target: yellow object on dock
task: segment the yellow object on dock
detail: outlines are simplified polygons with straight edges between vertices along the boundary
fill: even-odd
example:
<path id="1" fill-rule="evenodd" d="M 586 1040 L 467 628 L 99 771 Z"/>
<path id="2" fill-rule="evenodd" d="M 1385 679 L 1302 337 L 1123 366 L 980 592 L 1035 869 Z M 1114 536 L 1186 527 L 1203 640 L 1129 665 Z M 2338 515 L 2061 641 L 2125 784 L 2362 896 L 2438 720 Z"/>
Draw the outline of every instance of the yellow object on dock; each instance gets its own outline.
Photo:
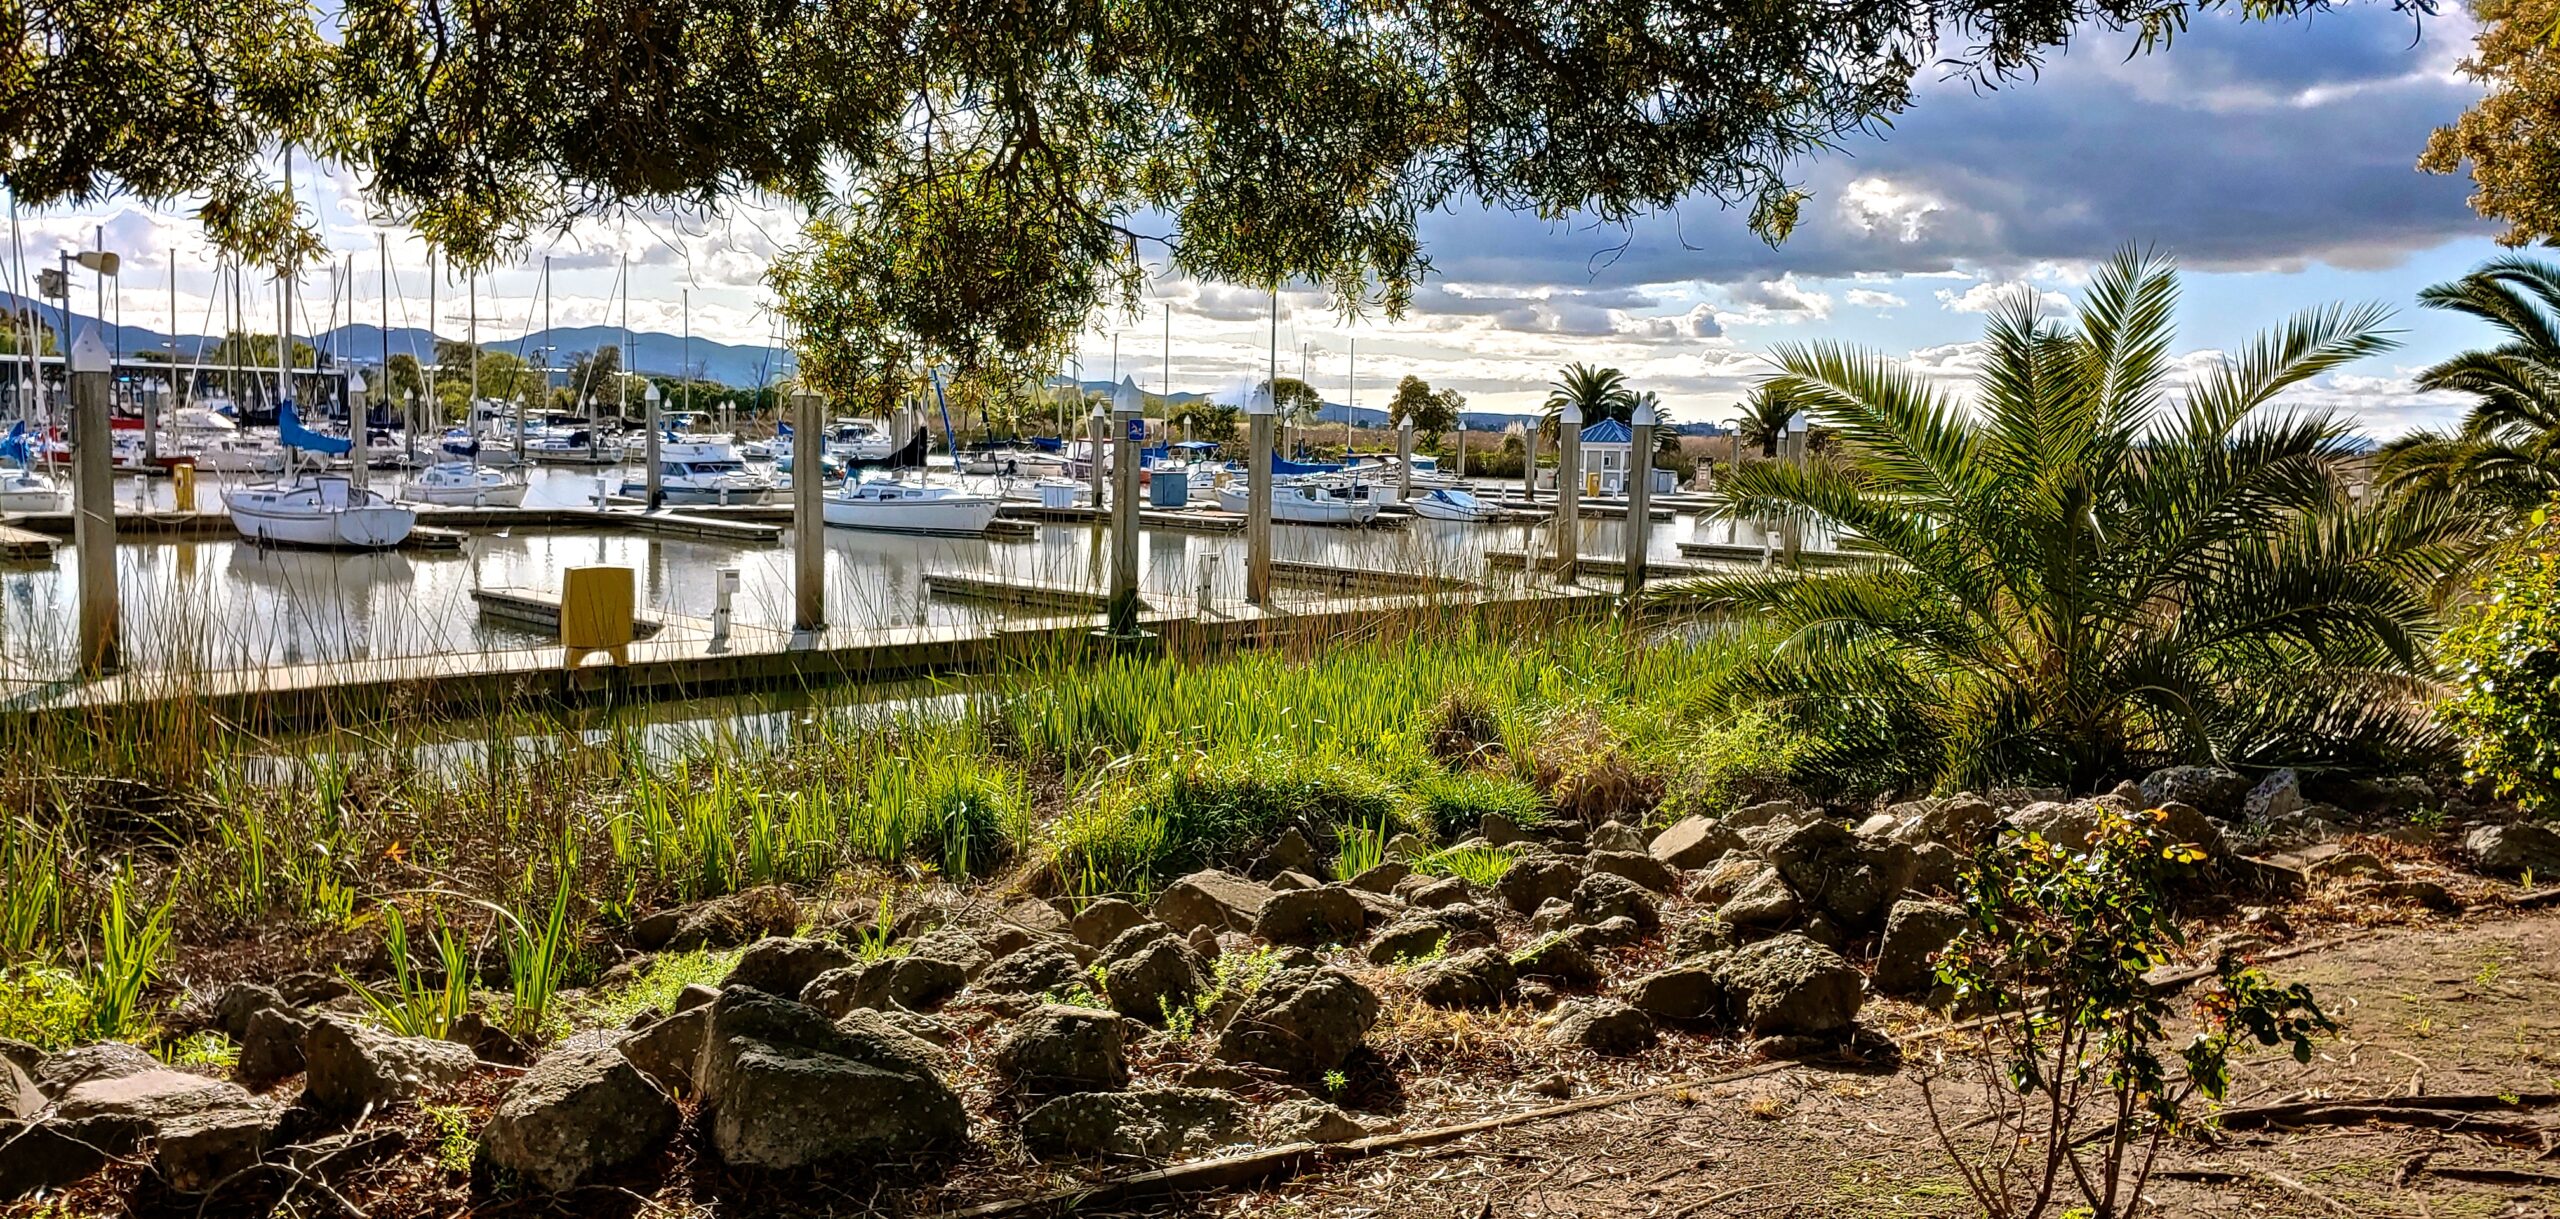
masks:
<path id="1" fill-rule="evenodd" d="M 577 668 L 591 651 L 607 652 L 617 665 L 629 665 L 628 648 L 634 637 L 635 573 L 632 568 L 613 566 L 582 566 L 565 569 L 560 621 L 564 668 Z"/>
<path id="2" fill-rule="evenodd" d="M 169 468 L 173 493 L 173 504 L 180 510 L 193 511 L 196 505 L 195 482 L 195 466 L 192 458 L 184 458 L 173 463 Z"/>

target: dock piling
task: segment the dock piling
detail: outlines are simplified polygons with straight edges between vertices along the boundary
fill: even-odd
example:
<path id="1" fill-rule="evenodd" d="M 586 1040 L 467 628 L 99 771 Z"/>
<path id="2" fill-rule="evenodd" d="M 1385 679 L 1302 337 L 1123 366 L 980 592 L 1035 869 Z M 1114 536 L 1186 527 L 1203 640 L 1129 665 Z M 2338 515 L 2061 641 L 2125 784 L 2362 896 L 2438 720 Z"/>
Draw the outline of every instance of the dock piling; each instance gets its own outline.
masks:
<path id="1" fill-rule="evenodd" d="M 73 417 L 74 536 L 79 565 L 79 658 L 82 671 L 97 675 L 115 667 L 118 657 L 119 592 L 116 565 L 116 524 L 109 412 L 111 360 L 94 324 L 75 341 L 70 353 Z"/>

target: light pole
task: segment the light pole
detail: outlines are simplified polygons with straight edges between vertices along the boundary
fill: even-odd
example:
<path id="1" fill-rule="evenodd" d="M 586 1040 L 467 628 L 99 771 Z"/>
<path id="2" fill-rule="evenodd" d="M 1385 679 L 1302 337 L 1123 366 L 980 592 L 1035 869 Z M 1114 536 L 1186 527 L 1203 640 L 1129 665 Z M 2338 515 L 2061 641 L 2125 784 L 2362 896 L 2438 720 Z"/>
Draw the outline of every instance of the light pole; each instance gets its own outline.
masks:
<path id="1" fill-rule="evenodd" d="M 98 675 L 117 665 L 119 600 L 116 560 L 116 533 L 109 410 L 111 357 L 94 324 L 75 341 L 68 355 L 71 375 L 74 515 L 74 538 L 79 570 L 79 654 L 82 671 Z"/>
<path id="2" fill-rule="evenodd" d="M 793 395 L 794 420 L 792 436 L 796 610 L 795 631 L 814 632 L 824 629 L 823 588 L 824 553 L 822 502 L 824 435 L 821 423 L 823 397 L 803 384 Z"/>
<path id="3" fill-rule="evenodd" d="M 645 476 L 645 510 L 655 511 L 662 505 L 662 478 L 660 460 L 661 433 L 660 416 L 662 393 L 656 381 L 651 379 L 644 395 L 644 405 L 646 436 L 644 450 Z M 795 438 L 795 469 L 798 468 L 797 443 Z"/>
<path id="4" fill-rule="evenodd" d="M 1578 582 L 1579 504 L 1581 490 L 1580 437 L 1584 416 L 1579 403 L 1567 399 L 1561 406 L 1559 424 L 1559 467 L 1556 508 L 1553 520 L 1553 547 L 1554 569 L 1567 584 Z"/>
<path id="5" fill-rule="evenodd" d="M 1248 555 L 1246 593 L 1248 601 L 1257 606 L 1267 605 L 1271 583 L 1272 486 L 1274 463 L 1274 430 L 1276 405 L 1270 385 L 1257 389 L 1247 403 L 1249 454 L 1247 473 L 1247 535 Z"/>
<path id="6" fill-rule="evenodd" d="M 1633 414 L 1626 526 L 1624 533 L 1624 589 L 1628 610 L 1632 612 L 1645 584 L 1645 560 L 1649 538 L 1649 504 L 1654 436 L 1657 420 L 1656 410 L 1650 402 L 1639 402 Z"/>

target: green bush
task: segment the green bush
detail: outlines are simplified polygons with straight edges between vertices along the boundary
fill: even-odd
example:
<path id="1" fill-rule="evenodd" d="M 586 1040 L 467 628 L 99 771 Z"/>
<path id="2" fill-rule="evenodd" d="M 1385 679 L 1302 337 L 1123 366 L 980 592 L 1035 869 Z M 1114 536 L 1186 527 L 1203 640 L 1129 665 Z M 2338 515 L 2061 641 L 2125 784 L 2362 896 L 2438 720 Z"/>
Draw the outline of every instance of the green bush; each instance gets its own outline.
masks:
<path id="1" fill-rule="evenodd" d="M 1298 755 L 1275 749 L 1228 749 L 1134 765 L 1137 781 L 1110 783 L 1059 822 L 1054 842 L 1056 865 L 1070 890 L 1081 894 L 1146 893 L 1161 879 L 1258 848 L 1293 825 L 1313 837 L 1329 836 L 1338 825 L 1403 828 L 1406 818 L 1397 791 L 1365 764 L 1335 755 Z"/>
<path id="2" fill-rule="evenodd" d="M 2444 706 L 2445 719 L 2464 738 L 2466 761 L 2474 777 L 2492 782 L 2500 793 L 2537 812 L 2560 812 L 2560 556 L 2554 553 L 2560 534 L 2547 508 L 2535 512 L 2532 527 L 2482 582 L 2479 598 L 2459 616 L 2446 638 L 2442 656 L 2458 691 Z"/>
<path id="3" fill-rule="evenodd" d="M 1473 834 L 1483 814 L 1496 813 L 1523 827 L 1541 824 L 1550 816 L 1546 800 L 1529 784 L 1507 776 L 1472 770 L 1428 776 L 1414 784 L 1411 793 L 1417 812 L 1441 841 L 1454 841 Z"/>
<path id="4" fill-rule="evenodd" d="M 1809 752 L 1809 739 L 1759 710 L 1745 710 L 1724 723 L 1700 731 L 1671 759 L 1663 798 L 1655 819 L 1666 824 L 1694 814 L 1717 816 L 1743 805 L 1795 794 L 1794 772 Z"/>

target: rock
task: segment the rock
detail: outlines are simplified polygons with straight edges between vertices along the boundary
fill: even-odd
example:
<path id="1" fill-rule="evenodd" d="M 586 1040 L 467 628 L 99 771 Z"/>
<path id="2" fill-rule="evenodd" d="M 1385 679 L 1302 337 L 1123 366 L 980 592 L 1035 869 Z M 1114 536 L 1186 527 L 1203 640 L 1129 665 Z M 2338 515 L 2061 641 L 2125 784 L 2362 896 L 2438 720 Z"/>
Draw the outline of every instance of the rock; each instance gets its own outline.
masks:
<path id="1" fill-rule="evenodd" d="M 1198 954 L 1183 943 L 1167 937 L 1142 940 L 1130 952 L 1104 960 L 1103 993 L 1114 1011 L 1157 1025 L 1166 1022 L 1168 1010 L 1187 1005 L 1209 985 L 1209 970 Z"/>
<path id="2" fill-rule="evenodd" d="M 1878 992 L 1893 995 L 1923 994 L 1937 984 L 1931 957 L 1950 943 L 1969 921 L 1963 910 L 1947 903 L 1908 899 L 1897 902 L 1888 918 L 1878 949 L 1871 983 Z"/>
<path id="3" fill-rule="evenodd" d="M 482 1135 L 482 1146 L 491 1163 L 550 1193 L 564 1192 L 653 1154 L 675 1130 L 680 1115 L 673 1100 L 608 1040 L 578 1036 L 542 1057 L 504 1094 Z"/>
<path id="4" fill-rule="evenodd" d="M 1268 886 L 1276 892 L 1283 892 L 1318 888 L 1323 886 L 1322 881 L 1307 873 L 1288 869 L 1270 877 L 1267 882 Z M 1195 927 L 1194 931 L 1203 930 Z"/>
<path id="5" fill-rule="evenodd" d="M 1802 905 L 1795 890 L 1775 868 L 1765 866 L 1717 910 L 1715 917 L 1733 927 L 1746 929 L 1780 927 L 1792 922 L 1800 916 Z"/>
<path id="6" fill-rule="evenodd" d="M 276 1145 L 286 1112 L 274 1104 L 253 1104 L 244 1106 L 215 1109 L 161 1121 L 154 1137 L 154 1168 L 173 1191 L 188 1194 L 203 1193 L 260 1163 L 268 1151 Z"/>
<path id="7" fill-rule="evenodd" d="M 798 908 L 786 890 L 770 886 L 657 912 L 632 924 L 630 938 L 635 947 L 648 951 L 683 951 L 737 947 L 766 935 L 788 935 L 798 921 Z"/>
<path id="8" fill-rule="evenodd" d="M 2101 810 L 2097 805 L 2087 802 L 2038 801 L 2021 807 L 2006 818 L 2007 824 L 2022 833 L 2031 833 L 2056 846 L 2073 851 L 2085 851 L 2093 841 L 2099 825 Z"/>
<path id="9" fill-rule="evenodd" d="M 323 1113 L 345 1114 L 382 1107 L 448 1086 L 472 1074 L 478 1061 L 467 1047 L 436 1039 L 398 1036 L 330 1015 L 316 1019 L 301 1043 L 305 1060 L 304 1104 Z"/>
<path id="10" fill-rule="evenodd" d="M 1703 917 L 1687 920 L 1674 925 L 1665 939 L 1670 959 L 1677 961 L 1737 947 L 1743 941 L 1739 929 L 1719 916 L 1711 914 Z"/>
<path id="11" fill-rule="evenodd" d="M 671 1093 L 695 1090 L 694 1072 L 710 1022 L 711 1008 L 704 1006 L 682 1010 L 642 1030 L 623 1037 L 618 1047 L 635 1068 Z"/>
<path id="12" fill-rule="evenodd" d="M 1606 998 L 1582 998 L 1567 1001 L 1538 1023 L 1550 1040 L 1605 1056 L 1627 1056 L 1652 1048 L 1659 1036 L 1653 1019 L 1643 1011 L 1618 1000 Z"/>
<path id="13" fill-rule="evenodd" d="M 1905 892 L 1921 894 L 1956 894 L 1961 892 L 1966 860 L 1947 845 L 1931 842 L 1912 847 L 1910 880 Z"/>
<path id="14" fill-rule="evenodd" d="M 2302 789 L 2300 777 L 2294 770 L 2287 768 L 2272 772 L 2248 791 L 2242 802 L 2242 815 L 2251 821 L 2264 822 L 2285 818 L 2305 808 L 2310 802 Z"/>
<path id="15" fill-rule="evenodd" d="M 2175 842 L 2197 847 L 2210 859 L 2218 859 L 2230 853 L 2220 826 L 2193 806 L 2177 802 L 2169 802 L 2156 806 L 2162 831 Z"/>
<path id="16" fill-rule="evenodd" d="M 59 1097 L 70 1087 L 84 1080 L 107 1079 L 165 1070 L 165 1066 L 141 1048 L 119 1042 L 101 1042 L 64 1051 L 45 1057 L 30 1074 L 38 1089 L 49 1098 Z"/>
<path id="17" fill-rule="evenodd" d="M 276 989 L 252 983 L 236 982 L 228 986 L 213 1003 L 212 1020 L 214 1027 L 237 1042 L 246 1036 L 250 1016 L 261 1010 L 289 1007 Z"/>
<path id="18" fill-rule="evenodd" d="M 13 1038 L 0 1037 L 0 1078 L 6 1078 L 8 1068 L 13 1068 L 25 1077 L 29 1086 L 33 1086 L 37 1069 L 47 1057 L 46 1052 L 33 1044 Z"/>
<path id="19" fill-rule="evenodd" d="M 104 1168 L 111 1158 L 128 1155 L 153 1132 L 149 1124 L 131 1119 L 105 1117 L 76 1121 L 53 1118 L 37 1122 L 0 1121 L 0 1204 L 42 1191 L 57 1190 L 77 1182 Z"/>
<path id="20" fill-rule="evenodd" d="M 786 999 L 796 997 L 819 975 L 859 963 L 858 955 L 836 944 L 814 939 L 775 937 L 758 940 L 743 952 L 722 985 L 746 985 Z"/>
<path id="21" fill-rule="evenodd" d="M 1271 943 L 1309 946 L 1355 942 L 1368 922 L 1366 910 L 1350 890 L 1330 887 L 1275 893 L 1264 901 L 1252 927 L 1253 934 Z"/>
<path id="22" fill-rule="evenodd" d="M 1116 898 L 1103 898 L 1092 903 L 1071 921 L 1072 933 L 1077 940 L 1099 950 L 1127 931 L 1148 921 L 1144 913 L 1130 903 Z"/>
<path id="23" fill-rule="evenodd" d="M 1853 1025 L 1864 995 L 1860 973 L 1838 954 L 1798 935 L 1782 935 L 1714 958 L 1716 974 L 1728 996 L 1732 1016 L 1744 1031 L 1754 1036 L 1825 1036 L 1847 1031 Z"/>
<path id="24" fill-rule="evenodd" d="M 1742 843 L 1737 829 L 1705 817 L 1694 815 L 1685 818 L 1657 834 L 1647 849 L 1651 857 L 1672 867 L 1686 870 L 1703 867 Z"/>
<path id="25" fill-rule="evenodd" d="M 1577 928 L 1546 937 L 1515 954 L 1511 961 L 1514 972 L 1521 978 L 1537 978 L 1568 987 L 1586 987 L 1596 985 L 1601 979 L 1601 972 L 1593 959 L 1585 929 Z"/>
<path id="26" fill-rule="evenodd" d="M 313 970 L 302 970 L 289 973 L 277 979 L 274 985 L 286 1004 L 297 1009 L 308 1008 L 349 996 L 352 990 L 346 981 L 334 974 Z"/>
<path id="27" fill-rule="evenodd" d="M 1533 836 L 1508 817 L 1494 813 L 1487 813 L 1480 816 L 1478 836 L 1490 845 L 1499 846 L 1531 841 Z"/>
<path id="28" fill-rule="evenodd" d="M 1784 800 L 1771 800 L 1740 808 L 1722 818 L 1721 822 L 1726 828 L 1737 831 L 1758 827 L 1776 825 L 1792 827 L 1818 818 L 1818 814 L 1793 802 Z"/>
<path id="29" fill-rule="evenodd" d="M 1472 903 L 1477 897 L 1475 887 L 1465 879 L 1453 876 L 1438 879 L 1412 889 L 1407 896 L 1409 905 L 1422 909 L 1437 909 L 1455 905 Z"/>
<path id="30" fill-rule="evenodd" d="M 2218 820 L 2233 821 L 2243 816 L 2252 785 L 2242 774 L 2223 768 L 2207 766 L 2174 766 L 2153 771 L 2140 782 L 2140 794 L 2144 804 L 2154 807 L 2171 802 L 2186 804 Z"/>
<path id="31" fill-rule="evenodd" d="M 1639 978 L 1628 987 L 1626 1003 L 1657 1019 L 1678 1022 L 1700 1021 L 1720 1017 L 1726 996 L 1715 969 L 1720 956 L 1682 963 Z"/>
<path id="32" fill-rule="evenodd" d="M 1770 851 L 1769 858 L 1805 906 L 1830 914 L 1847 927 L 1865 932 L 1879 926 L 1891 904 L 1907 884 L 1911 873 L 1910 849 L 1901 843 L 1860 839 L 1836 822 L 1816 821 L 1799 827 Z"/>
<path id="33" fill-rule="evenodd" d="M 1128 1086 L 1123 1019 L 1115 1012 L 1061 1005 L 1045 1005 L 1017 1023 L 998 1048 L 995 1067 L 1023 1096 L 1044 1097 L 1077 1092 L 1116 1091 Z"/>
<path id="34" fill-rule="evenodd" d="M 958 1097 L 930 1072 L 917 1072 L 911 1052 L 882 1038 L 862 1036 L 833 1024 L 816 1008 L 740 987 L 725 989 L 713 1006 L 698 1069 L 711 1145 L 724 1162 L 736 1166 L 789 1170 L 833 1161 L 866 1166 L 913 1159 L 959 1145 L 967 1138 L 967 1117 Z"/>
<path id="35" fill-rule="evenodd" d="M 1573 922 L 1586 925 L 1598 924 L 1613 918 L 1628 918 L 1641 932 L 1649 933 L 1660 926 L 1660 914 L 1657 900 L 1639 884 L 1619 875 L 1595 871 L 1582 879 L 1575 888 L 1572 897 Z"/>
<path id="36" fill-rule="evenodd" d="M 907 955 L 831 970 L 814 978 L 796 998 L 836 1019 L 857 1009 L 891 1007 L 923 1011 L 937 1009 L 967 985 L 967 967 L 942 957 Z"/>
<path id="37" fill-rule="evenodd" d="M 1595 850 L 1586 858 L 1591 873 L 1619 876 L 1657 894 L 1670 894 L 1678 888 L 1678 871 L 1644 853 Z"/>
<path id="38" fill-rule="evenodd" d="M 1649 845 L 1646 836 L 1640 831 L 1614 820 L 1595 826 L 1586 841 L 1592 852 L 1627 852 L 1644 853 Z"/>
<path id="39" fill-rule="evenodd" d="M 1045 994 L 1067 988 L 1087 978 L 1083 965 L 1072 952 L 1055 943 L 1036 943 L 1001 960 L 977 978 L 974 984 L 980 992 L 991 994 Z"/>
<path id="40" fill-rule="evenodd" d="M 1243 1104 L 1227 1094 L 1200 1089 L 1166 1088 L 1118 1093 L 1079 1093 L 1052 1099 L 1025 1113 L 1020 1123 L 1025 1149 L 1039 1159 L 1108 1158 L 1165 1161 L 1201 1154 L 1245 1139 Z"/>
<path id="41" fill-rule="evenodd" d="M 55 1100 L 54 1113 L 62 1119 L 75 1122 L 96 1117 L 131 1119 L 153 1124 L 217 1110 L 256 1108 L 255 1099 L 240 1085 L 164 1068 L 130 1074 L 90 1078 L 71 1085 Z"/>
<path id="42" fill-rule="evenodd" d="M 958 966 L 962 972 L 963 984 L 987 968 L 1001 955 L 1011 953 L 1029 942 L 1028 934 L 1007 927 L 988 930 L 955 924 L 946 924 L 916 938 L 909 943 L 906 959 L 939 961 Z"/>
<path id="43" fill-rule="evenodd" d="M 1524 1080 L 1521 1086 L 1531 1094 L 1561 1100 L 1570 1098 L 1575 1090 L 1572 1077 L 1562 1072 L 1550 1072 Z"/>
<path id="44" fill-rule="evenodd" d="M 671 1004 L 671 1011 L 679 1013 L 706 1006 L 717 999 L 718 989 L 702 983 L 689 983 L 678 991 Z"/>
<path id="45" fill-rule="evenodd" d="M 833 1021 L 836 1030 L 865 1039 L 880 1053 L 893 1055 L 904 1068 L 920 1073 L 947 1069 L 952 1066 L 952 1056 L 945 1047 L 955 1036 L 950 1028 L 933 1016 L 896 1009 L 858 1009 Z"/>
<path id="46" fill-rule="evenodd" d="M 1497 886 L 1498 893 L 1512 909 L 1525 915 L 1534 913 L 1544 902 L 1554 899 L 1569 899 L 1583 875 L 1583 869 L 1575 863 L 1556 857 L 1531 855 L 1517 859 L 1503 875 Z"/>
<path id="47" fill-rule="evenodd" d="M 1583 942 L 1592 947 L 1624 947 L 1642 942 L 1650 933 L 1650 929 L 1625 916 L 1614 916 L 1593 924 L 1580 924 L 1566 929 L 1569 934 L 1576 933 L 1589 937 Z"/>
<path id="48" fill-rule="evenodd" d="M 1218 930 L 1251 931 L 1264 903 L 1273 895 L 1269 888 L 1232 873 L 1204 869 L 1171 884 L 1152 905 L 1153 917 L 1181 933 L 1204 924 Z"/>
<path id="49" fill-rule="evenodd" d="M 1286 970 L 1267 979 L 1222 1030 L 1216 1052 L 1225 1061 L 1258 1064 L 1289 1075 L 1310 1079 L 1339 1066 L 1359 1046 L 1378 1015 L 1379 1003 L 1374 993 L 1346 973 L 1330 968 Z"/>
<path id="50" fill-rule="evenodd" d="M 1316 846 L 1299 827 L 1291 826 L 1283 831 L 1266 851 L 1255 873 L 1266 877 L 1287 871 L 1310 873 L 1321 870 L 1322 860 Z"/>
<path id="51" fill-rule="evenodd" d="M 1364 870 L 1347 882 L 1351 889 L 1374 894 L 1392 894 L 1397 884 L 1413 874 L 1412 866 L 1402 861 L 1390 860 Z"/>
<path id="52" fill-rule="evenodd" d="M 1434 910 L 1409 911 L 1381 929 L 1371 942 L 1366 956 L 1374 964 L 1387 965 L 1424 957 L 1439 951 L 1457 951 L 1496 944 L 1494 921 L 1484 910 L 1471 906 L 1457 905 Z"/>
<path id="53" fill-rule="evenodd" d="M 1263 1141 L 1270 1144 L 1315 1143 L 1325 1144 L 1347 1142 L 1368 1136 L 1368 1128 L 1349 1113 L 1328 1102 L 1308 1098 L 1285 1101 L 1265 1109 L 1262 1121 Z"/>
<path id="54" fill-rule="evenodd" d="M 2461 905 L 2443 885 L 2428 880 L 2386 879 L 2362 882 L 2351 891 L 2354 895 L 2385 902 L 2416 904 L 2433 912 L 2445 914 L 2460 913 Z"/>
<path id="55" fill-rule="evenodd" d="M 2005 810 L 2017 810 L 2036 803 L 2056 803 L 2070 801 L 2070 790 L 2060 787 L 2019 786 L 1995 788 L 1985 794 L 1986 800 L 1997 808 Z"/>
<path id="56" fill-rule="evenodd" d="M 304 1070 L 303 1040 L 310 1030 L 311 1020 L 286 1008 L 269 1006 L 251 1014 L 242 1035 L 234 1072 L 238 1079 L 253 1086 L 262 1087 L 298 1074 Z"/>
<path id="57" fill-rule="evenodd" d="M 1890 835 L 1894 840 L 1916 849 L 1925 845 L 1933 845 L 1959 852 L 1972 850 L 1999 824 L 1999 812 L 1988 802 L 1970 793 L 1960 793 L 1943 800 L 1929 801 L 1901 819 Z"/>
<path id="58" fill-rule="evenodd" d="M 1400 831 L 1389 838 L 1384 848 L 1388 858 L 1406 860 L 1418 859 L 1431 853 L 1433 847 L 1421 837 L 1409 831 Z"/>
<path id="59" fill-rule="evenodd" d="M 1220 935 L 1205 925 L 1193 928 L 1184 941 L 1206 964 L 1224 955 L 1225 948 Z M 1236 936 L 1235 932 L 1225 932 L 1225 936 Z"/>
<path id="60" fill-rule="evenodd" d="M 1573 925 L 1573 910 L 1569 898 L 1554 898 L 1544 902 L 1530 918 L 1531 930 L 1534 935 L 1543 936 L 1555 933 Z"/>
<path id="61" fill-rule="evenodd" d="M 2305 870 L 2311 877 L 2323 879 L 2371 878 L 2384 880 L 2396 878 L 2396 872 L 2386 863 L 2370 852 L 2341 850 L 2311 862 Z"/>
<path id="62" fill-rule="evenodd" d="M 1517 979 L 1509 958 L 1495 948 L 1478 948 L 1428 961 L 1414 970 L 1410 978 L 1420 1001 L 1435 1007 L 1460 1009 L 1497 1007 L 1507 1000 Z"/>
<path id="63" fill-rule="evenodd" d="M 1006 907 L 1002 915 L 1003 920 L 1011 926 L 1023 929 L 1035 938 L 1054 938 L 1072 936 L 1070 920 L 1055 904 L 1035 899 L 1024 899 Z"/>
<path id="64" fill-rule="evenodd" d="M 2533 822 L 2518 822 L 2503 826 L 2481 826 L 2470 831 L 2464 838 L 2464 846 L 2480 871 L 2487 874 L 2514 877 L 2529 871 L 2542 879 L 2560 878 L 2560 834 Z"/>
<path id="65" fill-rule="evenodd" d="M 443 1039 L 468 1048 L 479 1061 L 519 1066 L 528 1065 L 534 1057 L 532 1048 L 522 1039 L 490 1021 L 480 1012 L 470 1011 L 455 1019 L 444 1032 Z"/>

